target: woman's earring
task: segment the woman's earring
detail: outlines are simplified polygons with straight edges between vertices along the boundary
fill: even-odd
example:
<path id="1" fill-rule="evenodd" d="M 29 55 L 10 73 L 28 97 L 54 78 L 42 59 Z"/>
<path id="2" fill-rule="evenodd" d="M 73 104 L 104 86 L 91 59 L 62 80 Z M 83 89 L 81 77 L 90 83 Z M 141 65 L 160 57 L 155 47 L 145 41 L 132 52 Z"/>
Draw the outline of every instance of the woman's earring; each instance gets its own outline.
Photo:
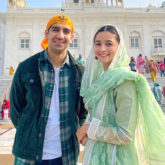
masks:
<path id="1" fill-rule="evenodd" d="M 98 59 L 95 55 L 95 59 L 98 60 Z"/>

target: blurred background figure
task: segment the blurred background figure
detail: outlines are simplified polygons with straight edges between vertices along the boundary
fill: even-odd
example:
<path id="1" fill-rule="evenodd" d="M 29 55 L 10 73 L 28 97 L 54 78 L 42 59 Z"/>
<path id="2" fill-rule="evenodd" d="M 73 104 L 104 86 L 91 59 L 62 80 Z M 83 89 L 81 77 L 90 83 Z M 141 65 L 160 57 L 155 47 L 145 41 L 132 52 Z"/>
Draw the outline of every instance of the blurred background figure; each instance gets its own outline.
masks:
<path id="1" fill-rule="evenodd" d="M 5 99 L 3 101 L 2 108 L 2 112 L 1 113 L 2 119 L 7 120 L 9 117 L 9 112 L 10 104 L 9 100 Z"/>
<path id="2" fill-rule="evenodd" d="M 150 73 L 149 62 L 149 60 L 147 56 L 145 56 L 145 67 L 144 65 L 145 71 L 146 73 Z"/>
<path id="3" fill-rule="evenodd" d="M 71 55 L 76 59 L 76 55 L 75 54 Z"/>
<path id="4" fill-rule="evenodd" d="M 131 57 L 129 65 L 131 70 L 132 71 L 136 72 L 136 62 L 134 57 Z"/>
<path id="5" fill-rule="evenodd" d="M 137 66 L 138 72 L 144 75 L 145 69 L 144 70 L 145 62 L 145 61 L 141 54 L 139 54 L 139 56 L 137 58 Z"/>
<path id="6" fill-rule="evenodd" d="M 77 61 L 81 64 L 83 64 L 82 56 L 83 55 L 79 54 L 79 58 L 78 56 Z"/>
<path id="7" fill-rule="evenodd" d="M 160 87 L 159 83 L 155 82 L 154 85 L 153 89 L 153 93 L 155 97 L 156 100 L 161 107 L 161 105 L 163 94 L 163 90 L 161 86 Z"/>
<path id="8" fill-rule="evenodd" d="M 159 66 L 160 70 L 160 74 L 162 78 L 163 75 L 165 78 L 165 65 L 163 61 L 164 60 L 160 61 L 160 68 Z"/>
<path id="9" fill-rule="evenodd" d="M 165 86 L 161 87 L 163 88 L 163 95 L 165 98 Z"/>
<path id="10" fill-rule="evenodd" d="M 0 115 L 0 119 L 3 119 L 4 118 L 4 114 L 3 107 L 1 105 Z"/>
<path id="11" fill-rule="evenodd" d="M 10 66 L 9 69 L 9 75 L 14 75 L 14 70 L 13 66 Z"/>
<path id="12" fill-rule="evenodd" d="M 151 77 L 151 79 L 154 83 L 156 81 L 156 77 L 158 69 L 157 66 L 156 62 L 152 59 L 150 59 L 149 62 L 150 71 Z"/>

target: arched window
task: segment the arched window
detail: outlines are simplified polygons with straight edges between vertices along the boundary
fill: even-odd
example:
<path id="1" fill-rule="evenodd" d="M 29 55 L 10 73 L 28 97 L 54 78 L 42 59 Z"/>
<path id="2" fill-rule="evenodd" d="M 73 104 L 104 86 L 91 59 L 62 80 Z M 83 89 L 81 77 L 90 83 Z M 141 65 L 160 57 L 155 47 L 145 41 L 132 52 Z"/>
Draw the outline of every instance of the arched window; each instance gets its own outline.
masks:
<path id="1" fill-rule="evenodd" d="M 139 48 L 140 46 L 140 37 L 139 33 L 134 31 L 135 32 L 131 32 L 130 35 L 129 39 L 130 38 L 129 40 L 130 42 L 130 47 L 133 48 Z"/>
<path id="2" fill-rule="evenodd" d="M 21 32 L 23 33 L 20 33 L 19 37 L 19 41 L 20 47 L 19 45 L 20 49 L 29 49 L 30 47 L 30 34 L 26 32 Z"/>
<path id="3" fill-rule="evenodd" d="M 163 48 L 163 47 L 164 33 L 160 31 L 155 31 L 152 35 L 154 48 Z"/>
<path id="4" fill-rule="evenodd" d="M 79 46 L 79 38 L 77 33 L 74 33 L 74 40 L 73 38 L 72 42 L 69 47 L 72 48 L 78 48 Z"/>

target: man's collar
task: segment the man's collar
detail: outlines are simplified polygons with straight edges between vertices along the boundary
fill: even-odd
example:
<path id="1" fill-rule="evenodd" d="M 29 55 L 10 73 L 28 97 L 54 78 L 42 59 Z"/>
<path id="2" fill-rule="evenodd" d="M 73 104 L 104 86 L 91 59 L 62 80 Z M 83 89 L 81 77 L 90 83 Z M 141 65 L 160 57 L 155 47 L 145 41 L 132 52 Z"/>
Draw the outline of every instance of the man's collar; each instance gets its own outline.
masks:
<path id="1" fill-rule="evenodd" d="M 47 61 L 51 62 L 51 61 L 48 55 L 48 50 L 47 49 L 42 52 L 41 53 L 39 59 L 41 61 Z M 70 66 L 69 59 L 69 54 L 67 50 L 67 54 L 65 59 L 61 67 L 65 65 L 66 64 L 68 66 Z"/>

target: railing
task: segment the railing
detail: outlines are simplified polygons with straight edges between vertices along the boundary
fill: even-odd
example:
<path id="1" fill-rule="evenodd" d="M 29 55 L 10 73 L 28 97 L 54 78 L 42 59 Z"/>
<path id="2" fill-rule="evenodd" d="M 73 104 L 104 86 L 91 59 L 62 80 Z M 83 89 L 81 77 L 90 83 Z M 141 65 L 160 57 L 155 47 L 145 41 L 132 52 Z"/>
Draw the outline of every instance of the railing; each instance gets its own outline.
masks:
<path id="1" fill-rule="evenodd" d="M 159 55 L 165 56 L 165 47 L 162 48 L 160 47 L 156 48 L 153 48 L 152 51 L 152 56 Z"/>
<path id="2" fill-rule="evenodd" d="M 9 99 L 9 94 L 12 82 L 13 81 L 11 81 L 6 89 L 0 97 L 0 105 L 2 105 L 4 99 Z"/>
<path id="3" fill-rule="evenodd" d="M 154 53 L 165 53 L 165 48 L 161 48 L 157 47 L 159 48 L 153 48 L 152 51 Z"/>
<path id="4" fill-rule="evenodd" d="M 117 3 L 119 2 L 114 3 L 107 1 L 107 3 L 105 2 L 93 2 L 95 3 L 90 2 L 86 2 L 72 3 L 65 3 L 67 4 L 63 3 L 62 5 L 62 8 L 76 8 L 91 7 L 123 7 L 123 3 Z"/>

